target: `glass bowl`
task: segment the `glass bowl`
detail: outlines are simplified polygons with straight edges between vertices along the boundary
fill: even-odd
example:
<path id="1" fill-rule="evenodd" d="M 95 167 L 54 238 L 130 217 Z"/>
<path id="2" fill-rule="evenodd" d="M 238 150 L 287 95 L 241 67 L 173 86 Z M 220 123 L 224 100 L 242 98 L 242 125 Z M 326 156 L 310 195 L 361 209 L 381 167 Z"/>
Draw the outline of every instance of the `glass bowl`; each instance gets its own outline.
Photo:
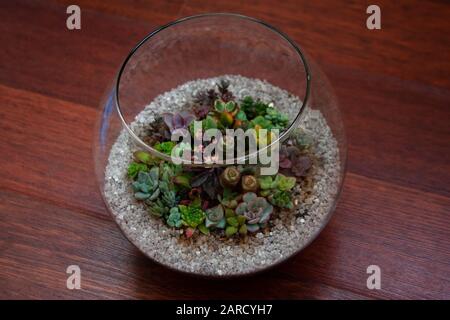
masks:
<path id="1" fill-rule="evenodd" d="M 184 18 L 168 24 L 152 32 L 133 48 L 123 63 L 113 84 L 107 91 L 101 105 L 94 150 L 97 179 L 107 208 L 126 237 L 148 257 L 172 269 L 201 276 L 226 277 L 249 274 L 267 269 L 298 253 L 316 237 L 327 223 L 337 203 L 345 172 L 347 146 L 340 111 L 330 84 L 321 70 L 288 36 L 266 23 L 246 16 L 226 13 L 211 13 Z M 174 167 L 172 153 L 166 151 L 168 141 L 167 132 L 176 129 L 170 127 L 190 120 L 177 118 L 184 110 L 200 120 L 211 115 L 215 127 L 256 129 L 257 150 L 238 155 L 233 152 L 230 162 L 205 160 L 193 161 L 193 157 L 179 159 L 182 163 Z M 268 165 L 251 162 L 253 158 L 259 159 L 264 152 L 274 157 L 278 173 L 261 174 Z M 262 142 L 261 133 L 265 126 L 279 131 Z M 233 173 L 238 175 L 238 186 L 232 185 Z M 172 200 L 161 198 L 164 193 L 175 195 Z M 156 186 L 149 180 L 154 167 Z M 199 116 L 206 105 L 208 115 Z M 185 132 L 196 134 L 190 127 Z M 227 140 L 217 139 L 225 145 Z"/>

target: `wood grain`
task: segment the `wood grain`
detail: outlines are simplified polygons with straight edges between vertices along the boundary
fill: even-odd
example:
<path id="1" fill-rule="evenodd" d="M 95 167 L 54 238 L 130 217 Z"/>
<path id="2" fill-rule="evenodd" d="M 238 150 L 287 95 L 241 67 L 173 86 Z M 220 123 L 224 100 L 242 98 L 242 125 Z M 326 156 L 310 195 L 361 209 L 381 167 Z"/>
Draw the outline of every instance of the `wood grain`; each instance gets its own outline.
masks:
<path id="1" fill-rule="evenodd" d="M 382 11 L 382 30 L 371 32 L 365 28 L 365 2 L 303 1 L 286 1 L 274 3 L 270 1 L 137 1 L 131 5 L 125 1 L 77 1 L 82 9 L 82 31 L 69 32 L 65 27 L 67 1 L 20 1 L 0 3 L 0 39 L 3 45 L 0 56 L 0 228 L 0 298 L 101 299 L 236 298 L 409 299 L 450 299 L 450 226 L 448 222 L 450 207 L 450 92 L 448 51 L 450 47 L 449 4 L 441 1 L 378 1 Z M 348 173 L 340 203 L 330 223 L 312 245 L 288 262 L 264 274 L 231 281 L 215 281 L 193 278 L 169 271 L 149 261 L 123 237 L 107 213 L 97 189 L 93 168 L 91 145 L 100 98 L 130 47 L 155 27 L 178 17 L 208 11 L 234 11 L 257 17 L 272 23 L 293 37 L 322 67 L 329 76 L 341 104 L 349 141 Z M 65 289 L 66 266 L 80 264 L 83 279 L 81 291 Z M 382 290 L 372 291 L 366 288 L 366 267 L 377 263 L 382 269 Z"/>

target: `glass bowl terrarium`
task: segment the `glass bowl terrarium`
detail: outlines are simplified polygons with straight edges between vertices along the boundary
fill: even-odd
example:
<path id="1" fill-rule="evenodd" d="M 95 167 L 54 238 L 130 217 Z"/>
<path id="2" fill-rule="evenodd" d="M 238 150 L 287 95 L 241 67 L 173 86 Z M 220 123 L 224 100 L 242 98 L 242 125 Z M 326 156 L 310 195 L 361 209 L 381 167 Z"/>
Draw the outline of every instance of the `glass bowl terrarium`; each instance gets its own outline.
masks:
<path id="1" fill-rule="evenodd" d="M 148 257 L 172 269 L 205 276 L 236 276 L 260 271 L 283 261 L 308 245 L 324 227 L 335 207 L 344 177 L 346 154 L 346 142 L 338 107 L 330 86 L 323 74 L 287 36 L 262 21 L 236 14 L 207 14 L 181 19 L 160 28 L 150 34 L 134 48 L 125 60 L 112 87 L 107 93 L 103 102 L 95 148 L 96 169 L 101 191 L 108 209 L 126 237 Z"/>

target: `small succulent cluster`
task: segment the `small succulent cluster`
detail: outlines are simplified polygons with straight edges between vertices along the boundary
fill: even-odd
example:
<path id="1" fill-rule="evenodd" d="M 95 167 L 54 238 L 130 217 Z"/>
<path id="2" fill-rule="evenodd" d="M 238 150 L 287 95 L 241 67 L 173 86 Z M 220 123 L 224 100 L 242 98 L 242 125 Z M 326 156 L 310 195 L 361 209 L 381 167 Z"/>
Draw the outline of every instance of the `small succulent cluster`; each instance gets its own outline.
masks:
<path id="1" fill-rule="evenodd" d="M 183 230 L 185 237 L 189 238 L 197 234 L 208 235 L 213 232 L 223 238 L 242 237 L 268 227 L 272 215 L 280 209 L 293 209 L 293 188 L 307 173 L 312 164 L 309 154 L 311 143 L 306 132 L 298 132 L 281 147 L 280 158 L 281 172 L 273 176 L 260 176 L 255 167 L 246 165 L 230 166 L 223 168 L 187 168 L 163 161 L 144 151 L 136 152 L 127 172 L 136 200 L 144 202 L 151 214 L 164 220 L 169 227 Z M 149 127 L 150 134 L 146 141 L 150 143 L 156 151 L 169 155 L 173 154 L 175 148 L 194 148 L 193 144 L 182 146 L 170 140 L 170 135 L 176 132 L 183 134 L 187 129 L 194 136 L 193 127 L 195 121 L 201 121 L 203 130 L 214 128 L 224 130 L 228 128 L 285 129 L 289 122 L 288 117 L 277 110 L 272 103 L 268 104 L 248 96 L 237 102 L 228 82 L 223 80 L 213 89 L 197 93 L 192 108 L 193 112 L 167 113 L 156 119 Z"/>

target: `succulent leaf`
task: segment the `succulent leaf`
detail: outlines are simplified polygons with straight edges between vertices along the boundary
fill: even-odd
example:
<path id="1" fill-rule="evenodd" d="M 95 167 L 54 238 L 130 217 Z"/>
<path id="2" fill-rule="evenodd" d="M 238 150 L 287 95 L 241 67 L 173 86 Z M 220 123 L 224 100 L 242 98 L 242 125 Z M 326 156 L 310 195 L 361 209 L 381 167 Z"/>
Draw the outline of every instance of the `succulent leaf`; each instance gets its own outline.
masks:
<path id="1" fill-rule="evenodd" d="M 132 179 L 136 178 L 139 172 L 142 171 L 147 172 L 148 170 L 148 166 L 144 163 L 140 163 L 132 162 L 128 167 L 127 171 L 128 177 Z"/>
<path id="2" fill-rule="evenodd" d="M 225 233 L 227 237 L 231 237 L 232 236 L 238 232 L 238 229 L 236 227 L 232 226 L 228 226 L 225 231 Z"/>
<path id="3" fill-rule="evenodd" d="M 232 166 L 229 166 L 224 170 L 220 176 L 220 181 L 223 187 L 233 187 L 237 185 L 239 183 L 241 175 L 239 171 L 236 167 Z"/>
<path id="4" fill-rule="evenodd" d="M 170 209 L 170 213 L 167 219 L 167 224 L 172 227 L 179 228 L 182 226 L 182 222 L 183 222 L 181 218 L 181 214 L 178 208 L 179 207 L 174 207 Z"/>

